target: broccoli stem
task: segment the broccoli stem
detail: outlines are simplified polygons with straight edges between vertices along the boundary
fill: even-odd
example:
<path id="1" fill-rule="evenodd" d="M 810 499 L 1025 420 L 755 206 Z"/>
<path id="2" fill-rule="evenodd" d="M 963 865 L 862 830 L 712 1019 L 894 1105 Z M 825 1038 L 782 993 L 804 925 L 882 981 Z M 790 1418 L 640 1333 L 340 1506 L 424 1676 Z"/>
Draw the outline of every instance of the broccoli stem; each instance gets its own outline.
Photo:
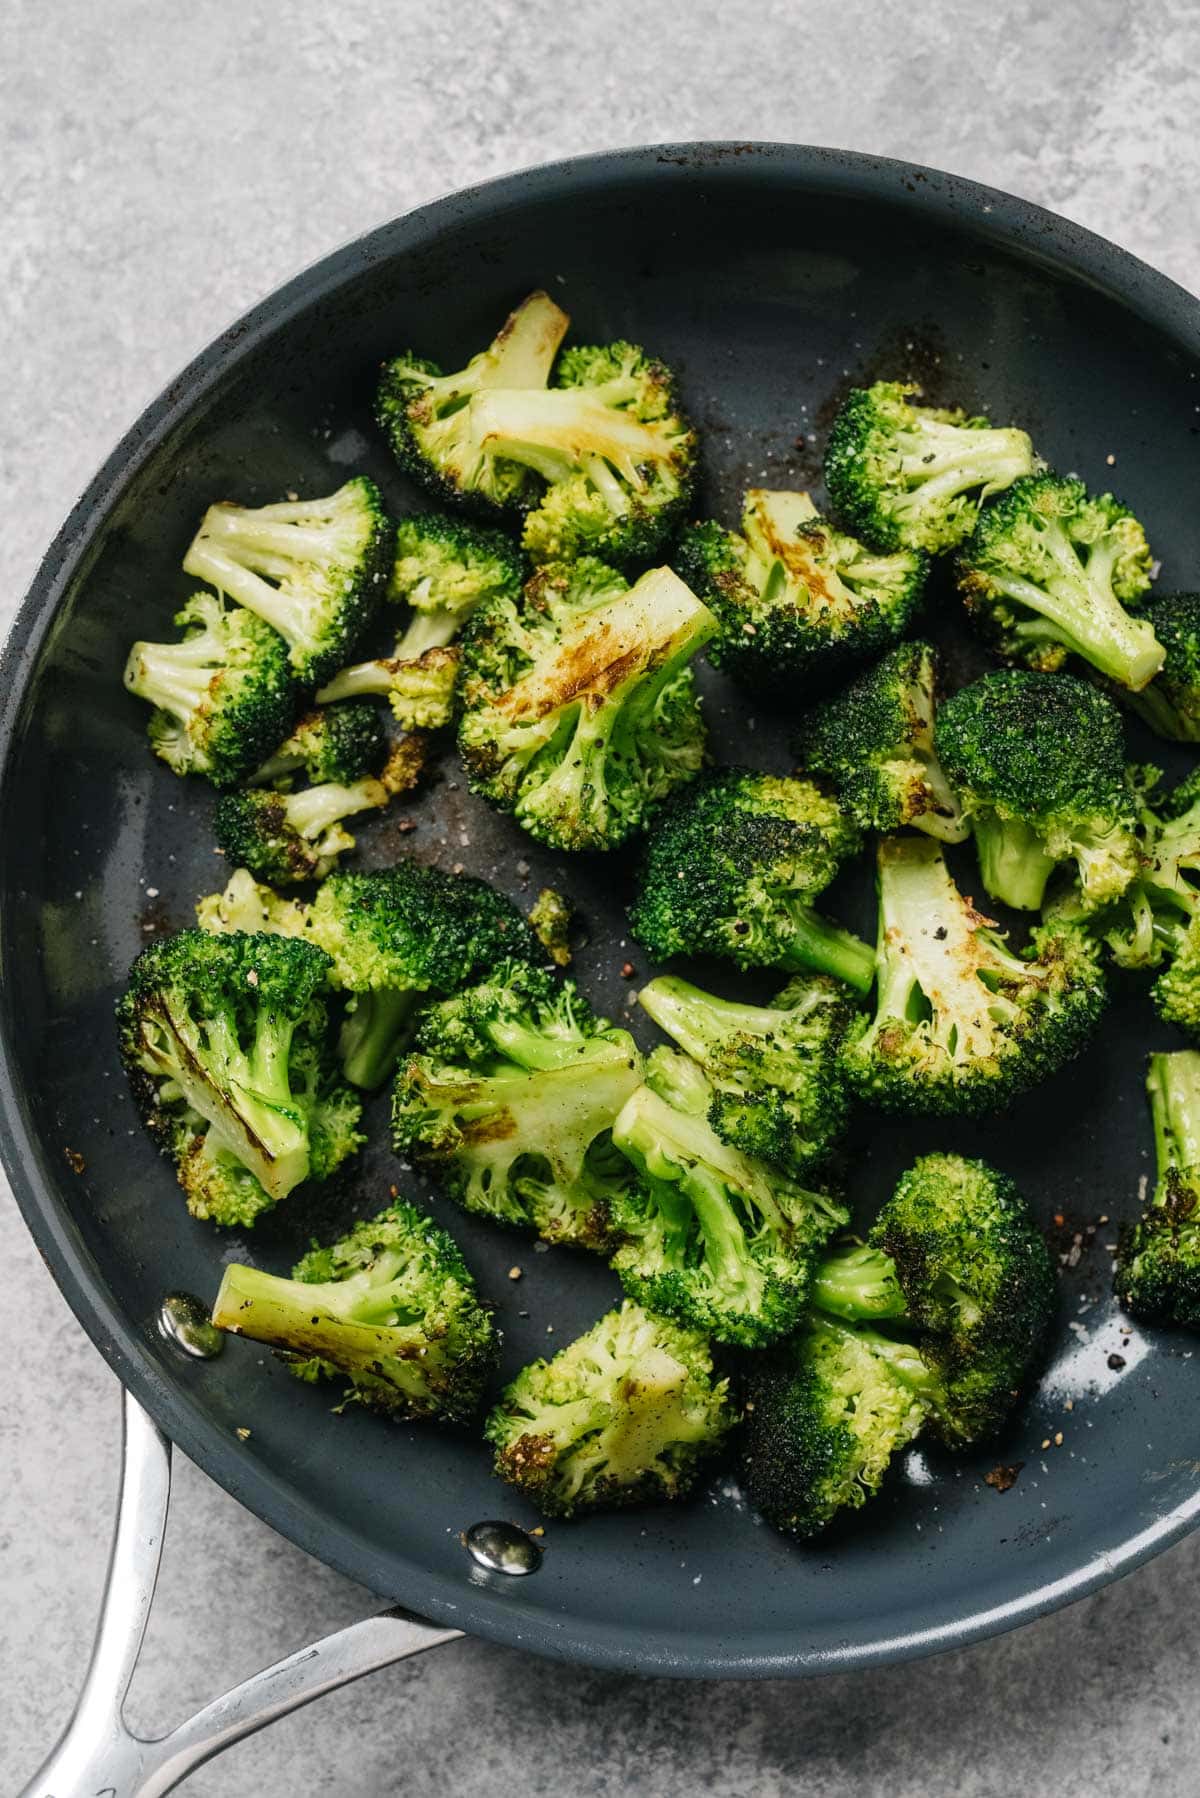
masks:
<path id="1" fill-rule="evenodd" d="M 388 803 L 387 789 L 380 780 L 370 777 L 350 785 L 326 782 L 287 796 L 284 801 L 288 823 L 304 840 L 313 841 L 342 819 L 368 809 L 378 809 Z"/>
<path id="2" fill-rule="evenodd" d="M 316 703 L 322 704 L 353 697 L 390 695 L 401 664 L 417 661 L 428 649 L 447 647 L 453 640 L 463 621 L 462 617 L 445 608 L 437 608 L 427 612 L 414 611 L 403 635 L 397 642 L 393 656 L 364 662 L 344 668 L 316 694 Z"/>
<path id="3" fill-rule="evenodd" d="M 791 899 L 780 899 L 792 925 L 792 933 L 786 952 L 777 964 L 790 972 L 813 971 L 826 973 L 844 981 L 861 994 L 869 992 L 875 978 L 876 952 L 853 933 L 829 921 L 812 907 Z"/>
<path id="4" fill-rule="evenodd" d="M 907 493 L 896 498 L 897 511 L 911 519 L 939 509 L 962 493 L 981 489 L 986 493 L 1006 488 L 1031 469 L 1028 440 L 1024 432 L 1010 428 L 978 430 L 922 417 L 910 431 L 900 433 L 900 466 Z"/>
<path id="5" fill-rule="evenodd" d="M 263 1342 L 285 1354 L 307 1359 L 314 1356 L 327 1359 L 345 1371 L 374 1369 L 383 1355 L 392 1356 L 388 1376 L 393 1384 L 404 1384 L 405 1358 L 396 1356 L 388 1332 L 416 1320 L 399 1305 L 392 1283 L 403 1267 L 398 1254 L 383 1252 L 370 1268 L 342 1280 L 315 1284 L 276 1276 L 236 1263 L 226 1268 L 212 1311 L 212 1322 L 219 1328 Z M 419 1393 L 425 1384 L 419 1360 L 412 1361 L 412 1390 Z"/>
<path id="6" fill-rule="evenodd" d="M 907 1312 L 907 1305 L 898 1281 L 894 1261 L 882 1251 L 864 1246 L 859 1246 L 830 1256 L 818 1265 L 812 1291 L 812 1302 L 822 1310 L 850 1320 L 866 1319 L 903 1318 Z"/>
<path id="7" fill-rule="evenodd" d="M 1170 1053 L 1158 1053 L 1150 1055 L 1147 1087 L 1153 1120 L 1158 1178 L 1163 1181 L 1170 1168 L 1200 1167 L 1200 1051 L 1189 1050 Z"/>
<path id="8" fill-rule="evenodd" d="M 984 812 L 971 819 L 984 886 L 992 897 L 1016 909 L 1040 910 L 1048 880 L 1056 864 L 1045 852 L 1038 834 L 1021 820 L 999 818 L 994 812 Z"/>
<path id="9" fill-rule="evenodd" d="M 193 712 L 211 688 L 214 672 L 214 651 L 219 661 L 221 651 L 212 634 L 203 631 L 176 644 L 143 642 L 136 644 L 126 668 L 125 683 L 128 689 L 149 703 L 178 717 L 185 718 Z"/>
<path id="10" fill-rule="evenodd" d="M 645 466 L 669 460 L 670 442 L 652 425 L 643 423 L 625 411 L 599 402 L 581 389 L 521 391 L 491 389 L 471 399 L 472 433 L 485 451 L 525 465 L 552 484 L 568 479 L 588 465 L 593 457 L 599 459 L 593 481 L 608 504 L 615 497 L 628 504 L 618 488 L 609 493 L 611 479 L 604 463 L 637 493 L 646 488 Z"/>
<path id="11" fill-rule="evenodd" d="M 638 994 L 638 1002 L 647 1013 L 693 1060 L 706 1064 L 729 1036 L 760 1038 L 769 1035 L 775 1021 L 784 1022 L 786 1013 L 718 998 L 677 977 L 663 975 L 650 983 Z"/>
<path id="12" fill-rule="evenodd" d="M 366 1090 L 374 1090 L 386 1080 L 394 1069 L 412 1016 L 424 995 L 418 990 L 383 988 L 352 994 L 352 1008 L 348 1010 L 339 1034 L 338 1050 L 345 1076 L 352 1084 Z"/>
<path id="13" fill-rule="evenodd" d="M 377 659 L 350 666 L 343 669 L 315 695 L 316 702 L 321 705 L 344 699 L 371 696 L 386 696 L 390 694 L 396 669 L 396 662 L 392 659 Z"/>
<path id="14" fill-rule="evenodd" d="M 417 660 L 429 649 L 446 647 L 454 640 L 469 613 L 455 612 L 445 607 L 437 607 L 429 610 L 413 610 L 403 634 L 396 644 L 395 659 L 402 661 Z"/>

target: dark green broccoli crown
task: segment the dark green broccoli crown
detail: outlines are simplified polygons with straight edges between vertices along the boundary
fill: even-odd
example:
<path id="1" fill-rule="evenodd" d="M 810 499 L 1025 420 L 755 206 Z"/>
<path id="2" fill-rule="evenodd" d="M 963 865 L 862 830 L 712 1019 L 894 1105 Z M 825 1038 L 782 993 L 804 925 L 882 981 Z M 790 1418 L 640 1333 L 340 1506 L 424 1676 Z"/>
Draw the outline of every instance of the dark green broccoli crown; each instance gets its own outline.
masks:
<path id="1" fill-rule="evenodd" d="M 444 994 L 452 992 L 505 958 L 540 959 L 537 942 L 517 908 L 499 891 L 475 876 L 449 873 L 410 861 L 369 873 L 336 872 L 322 883 L 310 911 L 309 935 L 332 959 L 332 977 L 336 985 L 355 993 L 387 988 Z"/>
<path id="2" fill-rule="evenodd" d="M 257 783 L 284 782 L 301 770 L 311 783 L 334 782 L 346 785 L 378 770 L 387 754 L 387 738 L 377 709 L 366 700 L 348 700 L 331 705 L 315 707 L 306 712 L 256 773 Z"/>
<path id="3" fill-rule="evenodd" d="M 1036 464 L 1029 436 L 1016 428 L 993 429 L 984 416 L 968 417 L 961 410 L 921 407 L 911 401 L 921 390 L 914 384 L 881 381 L 868 388 L 853 388 L 834 421 L 827 445 L 824 467 L 826 483 L 835 512 L 867 541 L 883 551 L 908 547 L 936 554 L 954 547 L 973 529 L 983 501 L 1032 471 Z"/>
<path id="4" fill-rule="evenodd" d="M 1116 1296 L 1124 1307 L 1147 1322 L 1200 1329 L 1200 1052 L 1190 1050 L 1150 1055 L 1147 1082 L 1155 1136 L 1157 1180 L 1152 1196 L 1136 1223 L 1122 1228 L 1115 1281 Z"/>
<path id="5" fill-rule="evenodd" d="M 517 596 L 524 573 L 519 547 L 504 531 L 433 513 L 402 518 L 396 525 L 395 556 L 387 597 L 422 612 L 445 611 L 464 618 L 480 604 L 499 595 Z"/>
<path id="6" fill-rule="evenodd" d="M 795 694 L 797 687 L 823 684 L 849 665 L 879 653 L 904 636 L 923 597 L 928 561 L 917 551 L 880 556 L 818 516 L 807 494 L 753 489 L 746 494 L 741 536 L 711 524 L 700 524 L 685 536 L 676 560 L 682 574 L 719 616 L 722 630 L 709 655 L 715 663 L 752 688 Z"/>
<path id="7" fill-rule="evenodd" d="M 742 966 L 803 966 L 791 960 L 793 944 L 805 921 L 796 911 L 821 892 L 834 877 L 841 862 L 860 848 L 860 832 L 832 798 L 812 781 L 774 776 L 742 768 L 722 768 L 703 776 L 674 799 L 659 818 L 649 839 L 630 916 L 634 935 L 656 956 L 712 953 L 729 957 Z"/>
<path id="8" fill-rule="evenodd" d="M 385 805 L 389 795 L 379 780 L 369 779 L 347 786 L 332 782 L 291 794 L 256 788 L 221 795 L 213 812 L 213 829 L 217 845 L 233 865 L 247 868 L 261 880 L 283 884 L 322 878 L 335 867 L 341 853 L 354 846 L 354 838 L 344 828 L 340 820 L 361 810 Z"/>
<path id="9" fill-rule="evenodd" d="M 1043 672 L 1056 672 L 1074 653 L 1119 685 L 1137 691 L 1144 687 L 1160 669 L 1165 655 L 1148 620 L 1131 617 L 1125 607 L 1138 605 L 1150 586 L 1152 558 L 1142 525 L 1113 495 L 1091 496 L 1081 480 L 1048 472 L 1025 477 L 981 513 L 974 533 L 959 553 L 958 580 L 966 607 L 1006 658 Z"/>
<path id="10" fill-rule="evenodd" d="M 545 1515 L 568 1517 L 588 1511 L 684 1497 L 693 1486 L 701 1467 L 717 1450 L 737 1420 L 726 1380 L 716 1378 L 705 1337 L 626 1302 L 548 1362 L 540 1359 L 522 1369 L 504 1391 L 487 1421 L 485 1437 L 496 1449 L 495 1473 L 524 1493 Z"/>
<path id="11" fill-rule="evenodd" d="M 818 1534 L 840 1511 L 859 1507 L 878 1491 L 894 1455 L 910 1444 L 925 1422 L 930 1376 L 915 1349 L 877 1334 L 818 1317 L 773 1353 L 757 1359 L 749 1378 L 741 1460 L 748 1497 L 767 1522 L 799 1540 Z"/>
<path id="12" fill-rule="evenodd" d="M 934 704 L 937 675 L 936 652 L 927 642 L 900 644 L 836 696 L 815 707 L 802 722 L 796 745 L 803 767 L 832 779 L 844 806 L 864 830 L 891 831 L 910 824 L 946 841 L 962 841 L 967 833 L 960 806 L 934 751 Z"/>
<path id="13" fill-rule="evenodd" d="M 574 564 L 543 568 L 527 585 L 520 606 L 507 596 L 484 605 L 474 615 L 463 638 L 458 744 L 472 789 L 514 816 L 531 835 L 557 849 L 610 849 L 629 837 L 668 795 L 698 772 L 704 758 L 705 734 L 688 663 L 716 627 L 714 618 L 669 569 L 652 570 L 631 588 L 605 564 L 586 558 Z"/>
<path id="14" fill-rule="evenodd" d="M 1119 689 L 1119 694 L 1158 734 L 1169 739 L 1188 742 L 1200 742 L 1200 593 L 1176 593 L 1154 596 L 1146 603 L 1142 614 L 1166 654 L 1162 667 L 1154 679 L 1137 694 Z"/>
<path id="15" fill-rule="evenodd" d="M 147 1003 L 166 993 L 198 1016 L 218 1013 L 229 1018 L 239 1035 L 253 1028 L 264 1008 L 298 1023 L 324 986 L 329 959 L 314 945 L 278 935 L 235 932 L 217 936 L 198 929 L 187 929 L 149 944 L 132 964 L 126 994 L 119 1003 L 118 1014 L 124 1024 Z"/>
<path id="16" fill-rule="evenodd" d="M 225 604 L 217 595 L 202 592 L 194 594 L 173 620 L 184 634 L 178 643 L 137 642 L 132 647 L 123 676 L 128 689 L 156 708 L 147 729 L 154 752 L 178 774 L 204 774 L 216 787 L 229 787 L 249 776 L 267 751 L 289 730 L 297 695 L 289 664 L 287 645 L 277 631 L 250 610 Z"/>
<path id="17" fill-rule="evenodd" d="M 844 1060 L 852 1083 L 863 1098 L 898 1113 L 980 1113 L 1004 1108 L 1019 1093 L 1041 1083 L 1080 1051 L 1094 1028 L 1107 997 L 1098 947 L 1084 928 L 1060 920 L 1035 930 L 1024 957 L 1015 953 L 955 887 L 938 846 L 926 837 L 884 838 L 879 847 L 879 968 L 874 1019 L 847 1047 Z"/>

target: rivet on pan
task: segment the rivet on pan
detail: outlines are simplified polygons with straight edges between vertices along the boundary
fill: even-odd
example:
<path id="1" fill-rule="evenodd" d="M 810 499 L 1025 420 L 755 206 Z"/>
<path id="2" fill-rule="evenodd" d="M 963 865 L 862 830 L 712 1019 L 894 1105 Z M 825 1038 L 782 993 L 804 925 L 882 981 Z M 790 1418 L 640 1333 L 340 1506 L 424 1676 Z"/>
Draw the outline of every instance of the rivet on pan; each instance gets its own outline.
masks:
<path id="1" fill-rule="evenodd" d="M 158 1324 L 163 1336 L 190 1357 L 209 1359 L 221 1354 L 225 1341 L 224 1333 L 211 1324 L 208 1308 L 192 1294 L 176 1290 L 166 1295 L 159 1309 Z"/>
<path id="2" fill-rule="evenodd" d="M 478 1565 L 490 1571 L 516 1576 L 528 1575 L 538 1570 L 542 1560 L 543 1550 L 524 1530 L 505 1521 L 487 1520 L 477 1523 L 465 1532 L 463 1540 L 472 1557 Z"/>

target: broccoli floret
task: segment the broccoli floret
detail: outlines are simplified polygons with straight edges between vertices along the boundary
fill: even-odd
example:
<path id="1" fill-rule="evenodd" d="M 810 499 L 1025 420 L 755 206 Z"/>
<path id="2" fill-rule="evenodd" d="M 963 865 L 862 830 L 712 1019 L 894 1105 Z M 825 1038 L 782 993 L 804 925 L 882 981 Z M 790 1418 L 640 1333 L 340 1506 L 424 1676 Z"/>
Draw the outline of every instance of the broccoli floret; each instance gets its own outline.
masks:
<path id="1" fill-rule="evenodd" d="M 591 1510 L 684 1497 L 694 1484 L 702 1464 L 717 1451 L 737 1419 L 725 1379 L 717 1379 L 705 1337 L 626 1302 L 549 1360 L 538 1360 L 522 1369 L 504 1391 L 486 1423 L 485 1438 L 496 1447 L 495 1471 L 548 1516 L 569 1517 Z"/>
<path id="2" fill-rule="evenodd" d="M 781 1171 L 721 1141 L 708 1121 L 714 1091 L 698 1066 L 679 1052 L 660 1048 L 646 1062 L 646 1080 L 628 1100 L 612 1127 L 612 1140 L 640 1177 L 613 1197 L 613 1219 L 621 1244 L 611 1262 L 629 1296 L 725 1342 L 759 1348 L 795 1327 L 807 1297 L 816 1249 L 848 1219 L 846 1210 L 826 1194 L 805 1189 Z"/>
<path id="3" fill-rule="evenodd" d="M 391 562 L 393 534 L 379 490 L 367 477 L 354 477 L 329 498 L 283 502 L 253 509 L 225 502 L 209 508 L 183 562 L 185 571 L 209 582 L 272 625 L 287 642 L 291 669 L 302 686 L 317 687 L 343 665 L 372 621 L 385 592 Z"/>
<path id="4" fill-rule="evenodd" d="M 568 967 L 572 958 L 570 931 L 575 908 L 566 896 L 552 888 L 547 887 L 541 889 L 529 914 L 529 923 L 542 946 L 553 963 L 560 967 Z"/>
<path id="5" fill-rule="evenodd" d="M 698 779 L 665 809 L 649 838 L 630 915 L 634 935 L 659 960 L 680 954 L 725 956 L 741 967 L 768 966 L 795 972 L 809 970 L 835 975 L 865 994 L 874 976 L 874 952 L 856 937 L 820 916 L 809 903 L 832 881 L 841 862 L 858 851 L 862 841 L 857 827 L 832 798 L 811 781 L 773 776 L 747 769 L 723 768 Z"/>
<path id="6" fill-rule="evenodd" d="M 602 1250 L 611 1245 L 610 1202 L 628 1174 L 610 1142 L 612 1122 L 641 1080 L 641 1059 L 631 1036 L 596 1016 L 569 979 L 560 985 L 544 969 L 502 961 L 488 980 L 422 1012 L 415 1035 L 415 1050 L 397 1076 L 393 1107 L 394 1141 L 399 1152 L 412 1151 L 439 1169 L 446 1191 L 466 1209 L 510 1224 L 532 1227 L 547 1241 L 567 1241 Z"/>
<path id="7" fill-rule="evenodd" d="M 467 1422 L 478 1410 L 485 1382 L 497 1359 L 497 1336 L 491 1317 L 478 1298 L 473 1280 L 452 1237 L 413 1205 L 398 1201 L 377 1216 L 354 1226 L 344 1237 L 303 1257 L 288 1280 L 242 1264 L 227 1265 L 211 1315 L 218 1328 L 267 1344 L 282 1355 L 300 1379 L 342 1378 L 350 1382 L 343 1402 L 358 1402 L 399 1419 L 443 1418 Z"/>
<path id="8" fill-rule="evenodd" d="M 199 591 L 174 617 L 184 636 L 176 643 L 135 642 L 123 671 L 126 688 L 155 707 L 147 729 L 153 750 L 176 774 L 202 773 L 217 787 L 233 786 L 249 775 L 263 755 L 288 731 L 295 710 L 296 692 L 284 639 L 268 623 L 240 606 L 227 607 L 217 595 Z"/>
<path id="9" fill-rule="evenodd" d="M 219 1222 L 251 1224 L 257 1214 L 310 1176 L 323 1179 L 359 1142 L 357 1101 L 333 1081 L 324 1048 L 327 1020 L 323 994 L 329 962 L 314 945 L 273 935 L 211 934 L 194 928 L 153 943 L 136 960 L 117 1010 L 120 1050 L 132 1089 L 150 1131 L 173 1158 L 191 1210 Z"/>
<path id="10" fill-rule="evenodd" d="M 307 935 L 308 908 L 298 900 L 285 898 L 275 893 L 270 887 L 256 882 L 247 869 L 236 869 L 223 891 L 205 896 L 196 905 L 196 915 L 199 928 L 218 934 L 240 932 L 252 934 L 267 933 L 298 937 Z"/>
<path id="11" fill-rule="evenodd" d="M 916 835 L 882 839 L 878 854 L 879 913 L 877 990 L 874 1019 L 845 1049 L 845 1067 L 860 1096 L 888 1110 L 904 1113 L 992 1111 L 1006 1106 L 1016 1094 L 1041 1083 L 1076 1054 L 1090 1035 L 1106 1001 L 1099 949 L 1083 929 L 1062 921 L 1035 929 L 1025 958 L 1017 954 L 957 889 L 934 840 Z"/>
<path id="12" fill-rule="evenodd" d="M 407 352 L 384 365 L 376 402 L 376 417 L 402 470 L 441 502 L 487 512 L 517 513 L 535 501 L 542 484 L 529 467 L 504 457 L 496 447 L 484 446 L 472 405 L 474 396 L 496 389 L 543 390 L 570 318 L 542 291 L 531 294 L 508 318 L 492 343 L 458 371 L 446 375 L 436 364 Z"/>
<path id="13" fill-rule="evenodd" d="M 915 384 L 883 381 L 852 391 L 839 412 L 829 435 L 824 464 L 826 484 L 835 511 L 870 544 L 885 551 L 907 548 L 936 554 L 953 548 L 973 531 L 983 501 L 1033 473 L 1037 465 L 1029 435 L 1016 428 L 992 428 L 984 416 L 969 417 L 959 409 L 928 408 L 911 403 L 921 390 Z"/>
<path id="14" fill-rule="evenodd" d="M 408 862 L 370 873 L 334 873 L 322 884 L 306 918 L 307 935 L 331 957 L 331 982 L 349 996 L 349 1009 L 337 1044 L 347 1080 L 371 1090 L 389 1078 L 419 1005 L 432 995 L 449 995 L 507 959 L 537 960 L 537 945 L 527 925 L 510 901 L 481 879 Z"/>
<path id="15" fill-rule="evenodd" d="M 612 849 L 642 827 L 650 811 L 700 770 L 706 738 L 688 663 L 716 628 L 712 615 L 668 568 L 653 570 L 631 588 L 606 565 L 587 558 L 573 565 L 544 568 L 528 583 L 521 606 L 506 597 L 478 610 L 464 634 L 458 745 L 472 789 L 515 818 L 536 839 L 558 850 Z"/>
<path id="16" fill-rule="evenodd" d="M 767 1007 L 719 998 L 675 977 L 663 975 L 640 992 L 638 1002 L 683 1051 L 701 1065 L 714 1090 L 707 1119 L 722 1141 L 800 1178 L 828 1157 L 845 1127 L 848 1093 L 839 1055 L 852 1017 L 843 986 L 823 976 L 794 977 Z"/>
<path id="17" fill-rule="evenodd" d="M 935 751 L 936 651 L 924 641 L 900 644 L 836 696 L 815 707 L 802 723 L 796 746 L 805 769 L 831 778 L 844 807 L 864 830 L 891 831 L 910 825 L 945 842 L 960 843 L 969 835 L 969 827 Z"/>
<path id="18" fill-rule="evenodd" d="M 387 739 L 376 710 L 366 702 L 349 701 L 337 704 L 315 707 L 304 714 L 271 756 L 256 769 L 249 784 L 284 789 L 301 773 L 311 782 L 349 784 L 379 769 L 387 753 Z"/>
<path id="19" fill-rule="evenodd" d="M 959 691 L 942 706 L 937 725 L 937 750 L 948 777 L 959 793 L 975 837 L 983 883 L 990 896 L 1017 909 L 1040 909 L 1050 873 L 1062 861 L 1075 862 L 1083 906 L 1096 909 L 1117 899 L 1137 873 L 1139 863 L 1133 804 L 1124 773 L 1125 751 L 1122 719 L 1111 699 L 1072 676 L 999 669 Z"/>
<path id="20" fill-rule="evenodd" d="M 792 698 L 798 689 L 821 689 L 851 666 L 885 650 L 905 635 L 921 602 L 928 570 L 927 559 L 916 550 L 881 556 L 821 518 L 807 493 L 750 489 L 745 498 L 741 535 L 709 521 L 687 532 L 675 557 L 680 572 L 718 616 L 722 630 L 709 651 L 711 661 L 750 689 Z"/>
<path id="21" fill-rule="evenodd" d="M 389 801 L 392 792 L 381 778 L 367 777 L 347 785 L 330 781 L 289 794 L 255 788 L 222 795 L 213 812 L 213 829 L 219 849 L 232 861 L 267 881 L 289 884 L 311 879 L 322 880 L 336 867 L 341 855 L 355 847 L 355 837 L 343 827 L 342 820 L 363 811 L 383 808 Z"/>
<path id="22" fill-rule="evenodd" d="M 1164 651 L 1164 661 L 1157 675 L 1137 693 L 1118 687 L 1115 692 L 1161 737 L 1182 742 L 1200 742 L 1200 593 L 1178 593 L 1151 597 L 1141 613 Z"/>
<path id="23" fill-rule="evenodd" d="M 1114 1287 L 1119 1301 L 1131 1313 L 1148 1322 L 1200 1329 L 1200 1053 L 1192 1050 L 1150 1055 L 1147 1083 L 1154 1128 L 1157 1178 L 1153 1194 L 1137 1222 L 1122 1227 Z"/>
<path id="24" fill-rule="evenodd" d="M 451 646 L 471 614 L 491 599 L 518 600 L 523 570 L 518 549 L 504 533 L 433 514 L 402 520 L 397 527 L 396 558 L 387 597 L 412 609 L 407 627 L 397 639 L 392 656 L 345 668 L 317 695 L 321 702 L 365 694 L 386 695 L 397 719 L 405 728 L 433 729 L 450 722 L 460 656 Z"/>
<path id="25" fill-rule="evenodd" d="M 1141 523 L 1109 494 L 1093 498 L 1079 479 L 1046 473 L 1025 477 L 982 513 L 973 535 L 960 550 L 957 578 L 967 609 L 1004 657 L 1043 672 L 1056 672 L 1074 653 L 1119 685 L 1137 692 L 1148 684 L 1164 663 L 1164 652 L 1149 621 L 1128 615 L 1150 586 L 1151 555 Z"/>

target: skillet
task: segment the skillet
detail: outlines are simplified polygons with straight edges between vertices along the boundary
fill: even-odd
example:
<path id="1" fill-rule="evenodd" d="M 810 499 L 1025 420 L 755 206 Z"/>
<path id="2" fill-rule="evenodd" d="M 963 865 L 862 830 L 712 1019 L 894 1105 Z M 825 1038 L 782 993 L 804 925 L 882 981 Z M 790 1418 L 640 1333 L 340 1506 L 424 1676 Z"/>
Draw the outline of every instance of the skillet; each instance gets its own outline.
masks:
<path id="1" fill-rule="evenodd" d="M 849 1529 L 799 1550 L 758 1525 L 725 1475 L 689 1506 L 553 1526 L 537 1574 L 517 1580 L 478 1566 L 459 1535 L 482 1518 L 537 1522 L 470 1437 L 330 1413 L 330 1392 L 302 1386 L 250 1344 L 232 1342 L 217 1360 L 189 1359 L 159 1328 L 169 1289 L 212 1298 L 224 1260 L 246 1256 L 284 1272 L 311 1236 L 381 1207 L 393 1182 L 428 1197 L 388 1151 L 384 1103 L 354 1176 L 288 1205 L 245 1239 L 188 1220 L 168 1170 L 138 1127 L 115 1057 L 110 1007 L 132 957 L 157 931 L 189 924 L 194 899 L 223 882 L 208 828 L 211 795 L 178 783 L 147 751 L 143 710 L 120 686 L 129 641 L 158 634 L 192 586 L 178 565 L 204 506 L 218 496 L 262 504 L 290 489 L 320 493 L 360 469 L 379 479 L 397 512 L 423 503 L 395 472 L 369 414 L 380 358 L 408 346 L 458 366 L 527 290 L 544 283 L 572 315 L 575 341 L 633 337 L 673 364 L 705 445 L 703 508 L 733 522 L 744 485 L 818 486 L 822 428 L 852 379 L 914 374 L 932 397 L 1024 423 L 1049 461 L 1117 490 L 1146 523 L 1166 587 L 1196 584 L 1200 567 L 1200 472 L 1200 302 L 1112 245 L 1029 204 L 938 172 L 848 153 L 782 145 L 700 144 L 610 153 L 530 171 L 452 196 L 375 231 L 306 271 L 227 330 L 140 417 L 72 511 L 35 579 L 0 667 L 0 1143 L 19 1206 L 65 1297 L 128 1391 L 126 1496 L 162 1521 L 168 1437 L 236 1497 L 306 1550 L 437 1626 L 395 1625 L 410 1648 L 460 1629 L 560 1659 L 662 1676 L 803 1675 L 925 1654 L 1008 1628 L 1089 1592 L 1179 1538 L 1200 1513 L 1194 1379 L 1184 1339 L 1129 1329 L 1112 1307 L 1105 1250 L 1151 1164 L 1141 1085 L 1146 1050 L 1173 1045 L 1136 993 L 1119 991 L 1102 1044 L 1005 1119 L 907 1126 L 860 1118 L 850 1195 L 867 1216 L 914 1154 L 937 1146 L 986 1155 L 1017 1177 L 1064 1256 L 1063 1309 L 1047 1376 L 1001 1442 L 965 1459 L 914 1451 L 887 1493 Z M 648 965 L 624 930 L 628 861 L 548 855 L 467 795 L 449 755 L 423 795 L 360 832 L 363 866 L 408 854 L 485 874 L 526 904 L 547 881 L 573 893 L 586 926 L 574 971 L 599 1008 L 621 1018 Z M 505 1331 L 504 1373 L 565 1343 L 610 1305 L 617 1289 L 606 1269 L 561 1248 L 544 1254 L 431 1198 L 456 1234 Z M 789 708 L 770 711 L 704 673 L 716 759 L 788 768 Z M 114 1564 L 135 1638 L 154 1568 L 135 1570 L 130 1523 Z M 985 665 L 957 627 L 953 595 L 937 591 L 937 629 L 960 676 Z M 408 1650 L 378 1637 L 289 1703 Z M 829 895 L 846 923 L 871 934 L 868 882 Z M 128 1775 L 120 1791 L 166 1791 L 200 1754 L 149 1784 Z M 981 1476 L 1019 1460 L 1021 1478 L 1001 1495 Z M 1138 754 L 1179 760 L 1130 734 Z"/>

